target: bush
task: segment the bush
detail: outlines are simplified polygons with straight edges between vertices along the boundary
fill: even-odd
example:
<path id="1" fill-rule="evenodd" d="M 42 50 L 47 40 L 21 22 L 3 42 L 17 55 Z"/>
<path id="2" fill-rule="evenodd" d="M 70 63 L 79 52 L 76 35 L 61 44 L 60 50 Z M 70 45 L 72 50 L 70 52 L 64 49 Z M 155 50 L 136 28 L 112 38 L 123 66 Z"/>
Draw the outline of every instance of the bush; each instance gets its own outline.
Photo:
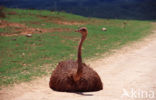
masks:
<path id="1" fill-rule="evenodd" d="M 5 18 L 6 16 L 4 12 L 3 13 L 4 7 L 2 6 L 0 6 L 0 18 Z"/>

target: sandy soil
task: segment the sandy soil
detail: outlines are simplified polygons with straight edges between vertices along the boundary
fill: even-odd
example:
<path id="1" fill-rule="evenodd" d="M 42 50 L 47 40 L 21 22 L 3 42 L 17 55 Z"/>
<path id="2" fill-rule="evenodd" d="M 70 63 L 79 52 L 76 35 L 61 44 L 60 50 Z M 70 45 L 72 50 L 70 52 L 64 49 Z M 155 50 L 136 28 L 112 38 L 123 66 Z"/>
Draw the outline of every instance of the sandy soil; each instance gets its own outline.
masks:
<path id="1" fill-rule="evenodd" d="M 4 32 L 6 33 L 0 32 L 0 36 L 14 36 L 23 35 L 32 34 L 41 33 L 39 34 L 43 33 L 56 32 L 69 32 L 74 30 L 67 28 L 35 28 L 28 26 L 27 26 L 24 24 L 10 22 L 6 21 L 0 20 L 0 28 L 7 28 L 11 29 L 10 31 L 12 32 Z M 35 23 L 29 22 L 32 24 L 41 24 L 39 23 Z M 42 25 L 44 25 L 43 23 Z"/>
<path id="2" fill-rule="evenodd" d="M 137 42 L 130 45 L 119 50 L 115 51 L 115 53 L 109 56 L 96 59 L 97 60 L 93 59 L 87 62 L 90 64 L 91 68 L 92 67 L 98 72 L 104 84 L 104 89 L 101 91 L 96 92 L 76 93 L 57 92 L 52 90 L 48 87 L 49 77 L 45 77 L 28 83 L 24 83 L 0 90 L 0 100 L 156 100 L 156 72 L 155 74 L 156 68 L 156 34 L 154 34 L 141 41 Z"/>

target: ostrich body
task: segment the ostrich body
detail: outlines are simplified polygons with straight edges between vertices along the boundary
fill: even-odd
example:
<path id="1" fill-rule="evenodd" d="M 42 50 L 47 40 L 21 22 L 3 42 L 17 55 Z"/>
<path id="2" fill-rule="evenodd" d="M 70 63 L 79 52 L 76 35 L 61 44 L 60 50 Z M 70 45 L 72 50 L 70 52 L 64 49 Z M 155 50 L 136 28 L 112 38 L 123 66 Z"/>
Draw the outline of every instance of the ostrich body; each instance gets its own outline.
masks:
<path id="1" fill-rule="evenodd" d="M 96 91 L 104 89 L 100 78 L 98 74 L 91 68 L 84 63 L 82 63 L 81 50 L 82 45 L 87 36 L 88 32 L 86 27 L 83 27 L 78 30 L 75 32 L 80 32 L 82 36 L 79 45 L 78 49 L 78 53 L 77 57 L 78 57 L 77 61 L 70 60 L 59 62 L 59 63 L 56 68 L 53 72 L 50 79 L 49 85 L 51 89 L 58 91 L 75 92 L 83 92 Z"/>

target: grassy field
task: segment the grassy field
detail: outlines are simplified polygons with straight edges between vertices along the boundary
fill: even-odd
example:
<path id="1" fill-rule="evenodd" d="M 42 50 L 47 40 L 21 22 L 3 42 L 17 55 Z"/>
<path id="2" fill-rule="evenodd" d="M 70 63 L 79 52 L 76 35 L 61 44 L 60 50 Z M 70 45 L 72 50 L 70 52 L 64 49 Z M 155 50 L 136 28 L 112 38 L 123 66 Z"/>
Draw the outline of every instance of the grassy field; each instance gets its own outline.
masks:
<path id="1" fill-rule="evenodd" d="M 106 19 L 88 18 L 63 12 L 54 12 L 42 10 L 33 10 L 11 9 L 5 8 L 4 11 L 6 15 L 6 18 L 0 18 L 0 32 L 0 87 L 16 83 L 19 83 L 24 81 L 28 81 L 41 76 L 49 74 L 59 61 L 67 59 L 76 59 L 77 47 L 81 35 L 73 31 L 79 27 L 84 26 L 88 28 L 89 32 L 88 37 L 83 46 L 83 57 L 86 59 L 93 57 L 99 56 L 104 53 L 109 52 L 110 50 L 119 48 L 124 45 L 130 42 L 135 41 L 149 34 L 152 26 L 151 22 L 146 21 L 128 20 Z M 25 34 L 32 33 L 32 37 L 26 37 Z M 101 31 L 102 27 L 106 27 L 108 31 Z M 127 25 L 124 28 L 124 23 Z"/>

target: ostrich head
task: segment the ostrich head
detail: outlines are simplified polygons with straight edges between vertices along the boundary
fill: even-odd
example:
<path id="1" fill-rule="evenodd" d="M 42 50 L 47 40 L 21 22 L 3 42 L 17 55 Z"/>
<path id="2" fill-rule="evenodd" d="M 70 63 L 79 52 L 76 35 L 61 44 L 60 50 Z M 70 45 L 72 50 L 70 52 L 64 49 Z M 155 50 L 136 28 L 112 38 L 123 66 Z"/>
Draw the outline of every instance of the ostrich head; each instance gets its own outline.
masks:
<path id="1" fill-rule="evenodd" d="M 83 39 L 86 39 L 88 32 L 87 28 L 86 27 L 82 27 L 75 31 L 76 32 L 82 33 L 81 34 Z"/>

